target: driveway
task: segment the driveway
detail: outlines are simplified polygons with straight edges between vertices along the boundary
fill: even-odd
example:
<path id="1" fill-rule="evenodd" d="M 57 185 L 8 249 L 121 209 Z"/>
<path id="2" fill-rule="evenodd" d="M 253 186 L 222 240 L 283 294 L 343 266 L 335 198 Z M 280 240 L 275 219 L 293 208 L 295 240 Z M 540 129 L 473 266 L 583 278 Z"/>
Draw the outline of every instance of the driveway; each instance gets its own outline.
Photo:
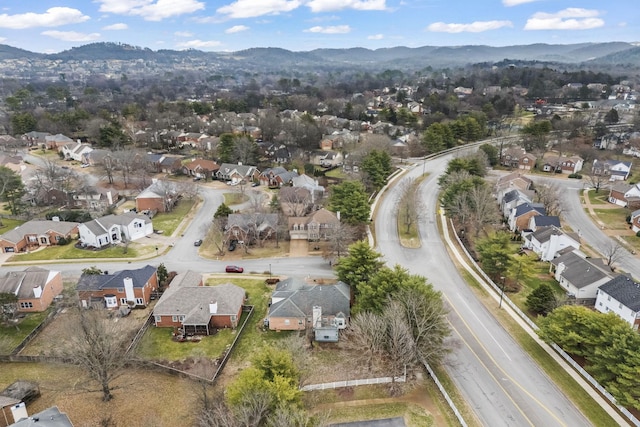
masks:
<path id="1" fill-rule="evenodd" d="M 305 257 L 309 255 L 308 248 L 308 242 L 305 240 L 291 240 L 290 243 L 289 257 Z"/>

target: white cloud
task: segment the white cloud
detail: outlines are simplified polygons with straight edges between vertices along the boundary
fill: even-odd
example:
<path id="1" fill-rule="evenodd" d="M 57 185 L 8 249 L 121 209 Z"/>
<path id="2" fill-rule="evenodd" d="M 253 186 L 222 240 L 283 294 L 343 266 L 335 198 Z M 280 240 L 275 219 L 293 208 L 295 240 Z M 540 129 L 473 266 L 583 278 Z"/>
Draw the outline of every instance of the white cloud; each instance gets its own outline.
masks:
<path id="1" fill-rule="evenodd" d="M 43 35 L 51 37 L 57 39 L 65 41 L 74 42 L 82 42 L 93 41 L 99 39 L 101 35 L 98 33 L 83 33 L 72 31 L 62 31 L 51 30 L 40 33 Z"/>
<path id="2" fill-rule="evenodd" d="M 342 34 L 348 33 L 352 30 L 349 25 L 341 25 L 337 26 L 325 26 L 327 27 L 319 26 L 315 26 L 308 29 L 304 30 L 304 32 L 318 33 L 329 34 Z"/>
<path id="3" fill-rule="evenodd" d="M 52 27 L 83 22 L 90 19 L 90 17 L 82 14 L 82 12 L 76 9 L 65 7 L 52 7 L 45 12 L 40 14 L 31 12 L 22 14 L 11 15 L 5 14 L 0 14 L 0 28 L 19 29 L 23 29 L 37 27 Z"/>
<path id="4" fill-rule="evenodd" d="M 232 27 L 231 27 L 226 30 L 225 29 L 225 33 L 230 34 L 236 33 L 248 30 L 251 29 L 247 26 L 243 25 L 237 25 Z"/>
<path id="5" fill-rule="evenodd" d="M 386 0 L 310 0 L 305 4 L 310 8 L 312 12 L 323 12 L 340 10 L 344 9 L 365 10 L 386 10 Z"/>
<path id="6" fill-rule="evenodd" d="M 8 39 L 4 37 L 0 37 L 0 43 L 2 43 L 6 41 Z"/>
<path id="7" fill-rule="evenodd" d="M 538 12 L 528 19 L 524 27 L 525 30 L 580 30 L 596 28 L 600 27 L 604 25 L 604 20 L 599 18 L 600 12 L 596 10 L 585 9 L 581 8 L 568 8 L 555 13 Z"/>
<path id="8" fill-rule="evenodd" d="M 128 29 L 128 25 L 124 23 L 117 23 L 115 24 L 110 25 L 103 27 L 102 26 L 102 30 L 124 30 Z"/>
<path id="9" fill-rule="evenodd" d="M 199 40 L 195 39 L 197 40 L 192 40 L 179 43 L 176 44 L 176 47 L 182 49 L 199 49 L 216 47 L 221 45 L 221 42 L 217 41 L 212 41 L 214 40 L 208 41 Z"/>
<path id="10" fill-rule="evenodd" d="M 205 8 L 205 3 L 195 0 L 99 0 L 96 1 L 101 4 L 99 11 L 101 12 L 119 14 L 140 16 L 149 21 L 160 21 L 166 18 L 195 12 Z"/>
<path id="11" fill-rule="evenodd" d="M 502 21 L 494 20 L 492 21 L 476 21 L 469 24 L 436 22 L 431 24 L 427 27 L 427 31 L 436 32 L 456 33 L 467 32 L 475 33 L 498 29 L 504 27 L 513 27 L 512 21 Z"/>
<path id="12" fill-rule="evenodd" d="M 274 15 L 291 11 L 296 9 L 302 5 L 301 0 L 236 0 L 236 1 L 228 5 L 218 8 L 217 11 L 219 14 L 228 15 L 229 18 L 249 18 L 267 15 Z"/>
<path id="13" fill-rule="evenodd" d="M 178 31 L 174 32 L 174 35 L 178 37 L 192 37 L 194 34 L 192 32 L 184 31 Z"/>
<path id="14" fill-rule="evenodd" d="M 502 0 L 503 5 L 508 7 L 513 6 L 521 5 L 522 4 L 534 2 L 540 0 Z"/>
<path id="15" fill-rule="evenodd" d="M 369 40 L 381 40 L 385 37 L 384 36 L 383 34 L 378 34 L 374 35 L 371 35 L 366 38 Z"/>

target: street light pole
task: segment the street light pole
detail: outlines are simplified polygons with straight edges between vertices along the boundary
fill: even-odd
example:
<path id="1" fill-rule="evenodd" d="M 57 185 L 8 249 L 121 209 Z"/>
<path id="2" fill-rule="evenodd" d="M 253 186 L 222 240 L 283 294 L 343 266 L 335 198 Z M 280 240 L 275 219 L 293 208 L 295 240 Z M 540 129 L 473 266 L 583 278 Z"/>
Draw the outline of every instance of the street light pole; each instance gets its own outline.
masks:
<path id="1" fill-rule="evenodd" d="M 269 263 L 269 277 L 271 280 L 272 276 L 271 263 L 270 265 Z"/>
<path id="2" fill-rule="evenodd" d="M 500 277 L 502 286 L 501 287 L 501 291 L 499 303 L 499 308 L 501 308 L 502 303 L 504 294 L 505 286 L 505 278 L 506 277 L 502 276 Z"/>

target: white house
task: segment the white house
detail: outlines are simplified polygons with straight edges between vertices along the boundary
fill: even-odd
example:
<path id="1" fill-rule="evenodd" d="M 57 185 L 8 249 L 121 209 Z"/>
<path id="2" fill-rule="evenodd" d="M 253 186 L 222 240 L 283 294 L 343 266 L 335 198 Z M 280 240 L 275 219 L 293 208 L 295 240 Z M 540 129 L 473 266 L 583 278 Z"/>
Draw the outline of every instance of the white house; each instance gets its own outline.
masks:
<path id="1" fill-rule="evenodd" d="M 600 161 L 596 159 L 593 162 L 592 172 L 596 175 L 602 175 L 609 176 L 610 181 L 626 180 L 630 174 L 632 166 L 632 162 L 613 160 L 608 160 Z"/>
<path id="2" fill-rule="evenodd" d="M 597 310 L 603 313 L 613 312 L 631 325 L 637 331 L 640 324 L 640 284 L 629 277 L 624 275 L 620 275 L 601 286 L 598 290 L 595 306 Z"/>
<path id="3" fill-rule="evenodd" d="M 153 234 L 153 227 L 151 219 L 145 215 L 141 215 L 131 212 L 118 215 L 109 215 L 89 221 L 78 226 L 79 234 L 79 239 L 85 246 L 100 247 L 125 241 L 134 241 L 140 238 Z"/>
<path id="4" fill-rule="evenodd" d="M 611 274 L 604 270 L 605 266 L 601 268 L 587 259 L 577 251 L 571 251 L 551 260 L 550 271 L 563 289 L 565 289 L 568 297 L 579 304 L 593 305 L 595 301 L 598 287 L 608 282 L 612 278 Z"/>
<path id="5" fill-rule="evenodd" d="M 88 153 L 94 150 L 93 149 L 90 144 L 84 144 L 79 142 L 66 144 L 62 148 L 62 152 L 65 159 L 71 159 L 77 161 L 83 161 Z"/>
<path id="6" fill-rule="evenodd" d="M 580 248 L 579 238 L 576 233 L 566 233 L 558 227 L 552 226 L 540 228 L 536 231 L 525 236 L 523 246 L 528 249 L 532 250 L 539 256 L 542 261 L 549 261 L 555 258 L 560 251 L 570 246 L 576 249 Z"/>
<path id="7" fill-rule="evenodd" d="M 632 229 L 633 232 L 636 233 L 640 232 L 640 209 L 632 212 L 630 216 L 631 225 Z"/>

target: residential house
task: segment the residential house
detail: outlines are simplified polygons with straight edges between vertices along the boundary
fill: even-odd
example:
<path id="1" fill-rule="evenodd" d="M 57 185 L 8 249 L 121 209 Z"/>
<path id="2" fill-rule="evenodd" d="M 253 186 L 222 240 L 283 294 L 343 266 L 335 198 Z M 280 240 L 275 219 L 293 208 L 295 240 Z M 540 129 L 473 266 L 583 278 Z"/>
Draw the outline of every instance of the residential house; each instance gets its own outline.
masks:
<path id="1" fill-rule="evenodd" d="M 550 271 L 563 289 L 565 289 L 570 301 L 583 305 L 594 305 L 598 291 L 598 287 L 609 281 L 612 277 L 610 269 L 602 264 L 599 266 L 595 263 L 581 255 L 577 251 L 573 250 L 566 253 L 550 261 Z"/>
<path id="2" fill-rule="evenodd" d="M 631 227 L 633 232 L 636 233 L 640 232 L 640 209 L 633 211 L 630 216 Z"/>
<path id="3" fill-rule="evenodd" d="M 632 166 L 632 162 L 613 160 L 596 160 L 593 161 L 592 172 L 594 175 L 601 176 L 609 176 L 609 180 L 612 181 L 626 180 L 630 175 Z"/>
<path id="4" fill-rule="evenodd" d="M 90 144 L 82 143 L 79 141 L 66 144 L 61 148 L 63 155 L 66 160 L 74 160 L 80 162 L 82 162 L 86 157 L 93 149 Z"/>
<path id="5" fill-rule="evenodd" d="M 495 191 L 497 195 L 501 194 L 505 194 L 505 192 L 510 191 L 514 189 L 526 190 L 530 190 L 533 186 L 533 181 L 520 173 L 521 172 L 514 172 L 507 175 L 500 177 L 496 183 L 495 187 Z M 499 202 L 500 200 L 499 196 L 498 198 Z"/>
<path id="6" fill-rule="evenodd" d="M 632 190 L 634 186 L 623 183 L 614 183 L 609 190 L 608 202 L 622 207 L 627 207 L 627 203 L 626 194 L 628 191 Z"/>
<path id="7" fill-rule="evenodd" d="M 152 212 L 169 212 L 178 201 L 179 195 L 171 184 L 163 181 L 156 181 L 135 197 L 136 209 L 139 212 L 147 211 Z"/>
<path id="8" fill-rule="evenodd" d="M 339 226 L 340 220 L 337 214 L 323 208 L 313 212 L 307 216 L 301 217 L 292 217 L 288 219 L 288 227 L 291 240 L 306 240 L 311 241 L 326 240 L 334 229 Z"/>
<path id="9" fill-rule="evenodd" d="M 57 406 L 53 406 L 37 413 L 35 413 L 30 416 L 20 419 L 10 426 L 13 427 L 73 427 L 73 425 L 66 413 L 60 411 Z"/>
<path id="10" fill-rule="evenodd" d="M 0 246 L 5 253 L 21 252 L 28 251 L 47 246 L 56 245 L 64 238 L 67 242 L 75 237 L 78 232 L 78 222 L 69 222 L 49 220 L 31 220 L 1 235 L 0 236 Z"/>
<path id="11" fill-rule="evenodd" d="M 282 167 L 277 167 L 273 168 L 268 168 L 263 171 L 259 176 L 260 184 L 270 187 L 282 187 L 286 185 L 291 185 L 294 178 L 299 177 L 297 170 L 289 171 Z"/>
<path id="12" fill-rule="evenodd" d="M 46 137 L 52 135 L 47 132 L 43 132 L 31 131 L 21 136 L 21 140 L 25 141 L 28 147 L 46 147 L 47 142 Z"/>
<path id="13" fill-rule="evenodd" d="M 228 240 L 236 240 L 245 242 L 245 244 L 252 244 L 257 241 L 262 242 L 268 239 L 276 237 L 276 233 L 278 225 L 278 214 L 253 213 L 251 214 L 238 214 L 234 213 L 228 215 L 227 223 L 225 233 Z"/>
<path id="14" fill-rule="evenodd" d="M 104 164 L 107 157 L 111 158 L 113 156 L 113 152 L 109 150 L 103 149 L 92 149 L 94 150 L 84 153 L 83 156 L 82 163 L 87 164 L 93 166 L 100 165 Z"/>
<path id="15" fill-rule="evenodd" d="M 113 244 L 134 241 L 146 236 L 153 234 L 153 227 L 151 219 L 146 215 L 142 215 L 132 212 L 128 212 L 118 215 L 107 215 L 78 225 L 79 237 L 80 242 L 85 246 L 99 248 Z"/>
<path id="16" fill-rule="evenodd" d="M 542 227 L 554 226 L 560 229 L 561 225 L 559 216 L 534 215 L 530 219 L 529 224 L 527 228 L 530 230 L 535 232 L 538 229 Z"/>
<path id="17" fill-rule="evenodd" d="M 182 169 L 185 174 L 192 177 L 200 179 L 205 179 L 209 180 L 213 178 L 220 167 L 215 161 L 203 159 L 196 159 L 184 165 L 183 165 Z"/>
<path id="18" fill-rule="evenodd" d="M 259 179 L 260 173 L 256 166 L 246 165 L 240 164 L 222 163 L 216 174 L 217 179 L 224 181 L 230 181 L 234 183 L 242 181 L 251 182 L 255 181 Z"/>
<path id="19" fill-rule="evenodd" d="M 517 146 L 512 146 L 504 149 L 501 155 L 500 160 L 501 165 L 514 169 L 527 170 L 533 169 L 536 165 L 537 157 L 529 153 L 528 154 L 524 148 Z"/>
<path id="20" fill-rule="evenodd" d="M 342 281 L 335 284 L 325 284 L 309 283 L 302 279 L 290 278 L 285 280 L 278 282 L 272 296 L 267 317 L 265 321 L 270 330 L 312 330 L 316 341 L 327 342 L 337 342 L 339 337 L 339 330 L 346 328 L 350 314 L 350 287 Z"/>
<path id="21" fill-rule="evenodd" d="M 171 284 L 163 294 L 153 309 L 155 327 L 170 327 L 181 330 L 184 335 L 210 335 L 219 329 L 230 328 L 236 328 L 239 324 L 246 295 L 246 291 L 239 286 L 229 283 L 213 286 L 202 286 L 202 275 L 189 271 L 175 277 Z"/>
<path id="22" fill-rule="evenodd" d="M 318 180 L 312 178 L 305 174 L 292 178 L 292 186 L 295 187 L 305 188 L 309 191 L 311 195 L 312 203 L 316 203 L 319 199 L 320 200 L 324 197 L 325 189 L 323 186 L 319 185 Z"/>
<path id="23" fill-rule="evenodd" d="M 334 166 L 338 166 L 343 164 L 344 160 L 344 156 L 340 152 L 332 151 L 318 151 L 320 152 L 315 152 L 311 159 L 312 164 L 321 166 L 327 168 Z"/>
<path id="24" fill-rule="evenodd" d="M 67 144 L 72 143 L 76 143 L 72 139 L 64 135 L 60 134 L 52 135 L 45 136 L 45 144 L 46 148 L 52 150 L 59 151 Z"/>
<path id="25" fill-rule="evenodd" d="M 640 323 L 640 284 L 629 277 L 624 275 L 619 275 L 608 282 L 600 286 L 596 299 L 595 308 L 599 311 L 603 313 L 613 312 L 632 326 L 633 330 L 638 330 Z"/>
<path id="26" fill-rule="evenodd" d="M 182 156 L 175 156 L 165 155 L 161 158 L 160 163 L 160 172 L 168 174 L 175 174 L 182 170 Z"/>
<path id="27" fill-rule="evenodd" d="M 584 161 L 580 156 L 563 157 L 557 156 L 559 157 L 545 159 L 544 163 L 541 168 L 544 172 L 548 172 L 568 174 L 575 174 L 582 170 Z"/>
<path id="28" fill-rule="evenodd" d="M 41 312 L 46 310 L 53 301 L 56 296 L 60 295 L 63 289 L 62 277 L 60 272 L 33 266 L 29 267 L 22 271 L 13 271 L 7 272 L 2 276 L 0 276 L 0 293 L 10 293 L 18 297 L 17 306 L 17 312 Z"/>
<path id="29" fill-rule="evenodd" d="M 18 399 L 8 396 L 4 396 L 0 395 L 0 427 L 5 427 L 14 425 L 14 423 L 22 418 L 27 418 L 28 414 L 26 410 L 26 405 Z"/>
<path id="30" fill-rule="evenodd" d="M 80 207 L 86 209 L 100 212 L 106 210 L 117 202 L 119 197 L 118 191 L 114 188 L 105 189 L 101 188 L 88 188 L 83 191 L 77 191 L 72 194 L 72 205 L 75 207 Z"/>
<path id="31" fill-rule="evenodd" d="M 27 169 L 27 165 L 24 162 L 22 157 L 18 155 L 8 155 L 0 153 L 0 166 L 3 166 L 11 170 L 16 174 L 20 175 Z M 2 149 L 1 145 L 0 149 Z"/>
<path id="32" fill-rule="evenodd" d="M 530 218 L 535 215 L 546 215 L 546 210 L 542 204 L 538 203 L 524 203 L 513 208 L 509 214 L 508 221 L 509 229 L 512 231 L 520 231 L 525 229 L 528 227 Z"/>
<path id="33" fill-rule="evenodd" d="M 566 233 L 558 227 L 552 226 L 540 228 L 536 231 L 525 236 L 523 246 L 527 249 L 533 250 L 539 257 L 543 261 L 549 261 L 555 258 L 562 251 L 569 247 L 576 249 L 580 249 L 580 239 L 576 233 Z"/>
<path id="34" fill-rule="evenodd" d="M 137 307 L 146 307 L 150 302 L 152 293 L 156 291 L 158 287 L 157 267 L 148 265 L 139 269 L 119 271 L 113 274 L 82 274 L 76 288 L 78 297 L 81 307 L 86 308 L 92 306 L 105 307 L 109 309 L 117 309 L 122 306 Z"/>
<path id="35" fill-rule="evenodd" d="M 66 191 L 53 188 L 50 189 L 30 192 L 30 201 L 33 205 L 40 206 L 53 206 L 58 207 L 69 206 L 73 204 L 73 199 L 71 194 Z"/>
<path id="36" fill-rule="evenodd" d="M 503 215 L 507 219 L 513 208 L 525 203 L 532 203 L 534 199 L 535 193 L 533 190 L 521 190 L 516 188 L 506 192 L 503 196 L 498 195 L 499 205 L 500 203 L 500 209 Z"/>

